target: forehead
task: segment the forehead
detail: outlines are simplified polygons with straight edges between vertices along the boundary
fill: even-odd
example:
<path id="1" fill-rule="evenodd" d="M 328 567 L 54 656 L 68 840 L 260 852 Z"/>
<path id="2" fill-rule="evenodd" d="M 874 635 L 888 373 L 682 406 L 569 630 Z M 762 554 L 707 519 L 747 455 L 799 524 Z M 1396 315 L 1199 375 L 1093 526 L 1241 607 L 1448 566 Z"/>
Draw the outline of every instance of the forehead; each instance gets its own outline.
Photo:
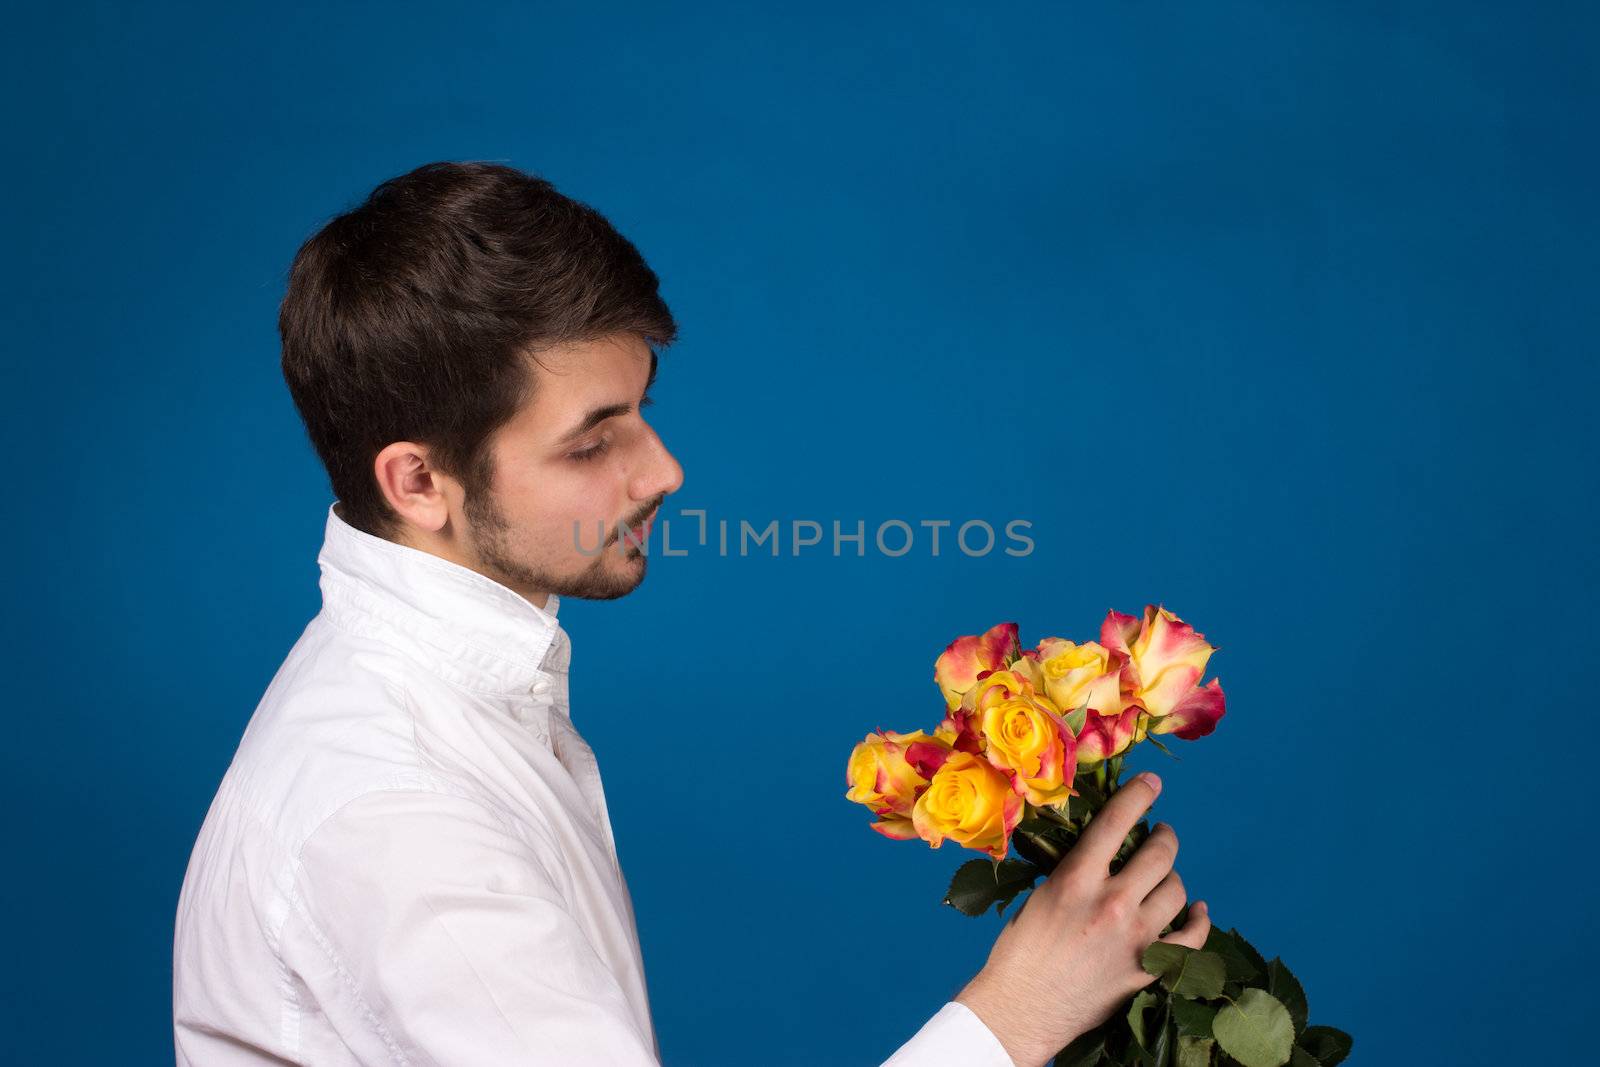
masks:
<path id="1" fill-rule="evenodd" d="M 655 362 L 655 354 L 646 341 L 637 334 L 621 333 L 594 340 L 549 347 L 525 357 L 530 369 L 531 398 L 505 427 L 507 432 L 521 437 L 555 441 L 593 409 L 618 404 L 636 403 Z"/>

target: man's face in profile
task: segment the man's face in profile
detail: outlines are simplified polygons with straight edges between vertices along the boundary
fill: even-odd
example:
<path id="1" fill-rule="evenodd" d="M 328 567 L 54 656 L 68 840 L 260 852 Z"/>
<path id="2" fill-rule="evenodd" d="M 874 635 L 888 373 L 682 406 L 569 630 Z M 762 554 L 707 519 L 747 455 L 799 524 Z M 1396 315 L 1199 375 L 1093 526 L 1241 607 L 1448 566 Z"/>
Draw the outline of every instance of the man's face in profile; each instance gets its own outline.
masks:
<path id="1" fill-rule="evenodd" d="M 620 333 L 595 341 L 541 351 L 535 369 L 534 398 L 492 437 L 494 472 L 491 493 L 467 499 L 464 510 L 477 570 L 528 596 L 549 593 L 584 599 L 613 599 L 630 593 L 645 577 L 648 524 L 664 497 L 681 486 L 683 470 L 643 417 L 641 409 L 654 374 L 654 356 L 648 344 L 636 334 Z M 633 537 L 618 534 L 619 526 L 633 529 Z"/>

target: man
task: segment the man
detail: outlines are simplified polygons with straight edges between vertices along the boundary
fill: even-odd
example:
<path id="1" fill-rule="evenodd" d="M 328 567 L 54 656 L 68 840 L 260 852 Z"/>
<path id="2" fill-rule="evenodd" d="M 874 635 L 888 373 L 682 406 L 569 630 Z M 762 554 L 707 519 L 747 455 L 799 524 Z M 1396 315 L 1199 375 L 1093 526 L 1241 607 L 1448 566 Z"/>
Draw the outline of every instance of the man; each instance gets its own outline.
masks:
<path id="1" fill-rule="evenodd" d="M 568 636 L 556 620 L 561 597 L 616 599 L 641 583 L 650 521 L 684 474 L 643 416 L 660 346 L 671 344 L 676 326 L 642 257 L 599 214 L 528 175 L 494 164 L 431 164 L 384 183 L 359 207 L 334 219 L 298 251 L 280 314 L 283 373 L 335 492 L 320 557 L 323 604 L 266 690 L 204 820 L 182 887 L 175 931 L 174 1032 L 179 1065 L 651 1065 L 659 1062 L 636 929 L 595 757 L 571 723 L 567 700 Z M 984 968 L 890 1059 L 901 1065 L 1039 1065 L 1151 979 L 1138 955 L 1185 906 L 1171 829 L 1161 826 L 1115 877 L 1107 864 L 1156 791 L 1143 780 L 1120 791 L 1077 848 L 1004 928 Z M 1162 939 L 1199 947 L 1210 927 L 1198 904 L 1185 925 Z"/>

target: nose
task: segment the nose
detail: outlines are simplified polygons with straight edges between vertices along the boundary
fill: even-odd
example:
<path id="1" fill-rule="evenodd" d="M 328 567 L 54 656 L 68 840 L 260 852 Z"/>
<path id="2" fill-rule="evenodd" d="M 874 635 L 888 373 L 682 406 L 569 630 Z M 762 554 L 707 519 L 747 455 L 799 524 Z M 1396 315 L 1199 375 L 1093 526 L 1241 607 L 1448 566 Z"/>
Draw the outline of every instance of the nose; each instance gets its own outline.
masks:
<path id="1" fill-rule="evenodd" d="M 652 428 L 650 432 L 650 455 L 633 488 L 632 496 L 636 499 L 645 500 L 677 491 L 683 483 L 683 469 Z"/>

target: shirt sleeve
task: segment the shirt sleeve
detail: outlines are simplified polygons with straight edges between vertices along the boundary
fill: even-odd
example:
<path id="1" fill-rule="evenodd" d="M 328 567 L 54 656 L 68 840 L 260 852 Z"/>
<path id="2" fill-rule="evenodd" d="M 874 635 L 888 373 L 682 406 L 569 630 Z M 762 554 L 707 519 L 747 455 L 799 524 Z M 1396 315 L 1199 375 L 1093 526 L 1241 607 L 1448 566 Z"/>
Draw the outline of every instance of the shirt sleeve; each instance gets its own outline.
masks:
<path id="1" fill-rule="evenodd" d="M 884 1062 L 883 1067 L 1017 1067 L 996 1036 L 967 1006 L 957 1001 L 950 1001 L 943 1006 L 913 1037 Z"/>
<path id="2" fill-rule="evenodd" d="M 326 960 L 312 958 L 302 977 L 318 1000 L 340 1006 L 329 1018 L 338 1030 L 355 1030 L 384 1063 L 403 1062 L 422 1067 L 465 1067 L 471 1065 L 660 1067 L 653 1036 L 643 1031 L 619 983 L 588 941 L 541 856 L 481 804 L 437 792 L 388 789 L 364 795 L 348 803 L 316 829 L 302 849 L 297 885 L 305 918 Z M 361 1044 L 342 1033 L 353 1052 Z"/>

